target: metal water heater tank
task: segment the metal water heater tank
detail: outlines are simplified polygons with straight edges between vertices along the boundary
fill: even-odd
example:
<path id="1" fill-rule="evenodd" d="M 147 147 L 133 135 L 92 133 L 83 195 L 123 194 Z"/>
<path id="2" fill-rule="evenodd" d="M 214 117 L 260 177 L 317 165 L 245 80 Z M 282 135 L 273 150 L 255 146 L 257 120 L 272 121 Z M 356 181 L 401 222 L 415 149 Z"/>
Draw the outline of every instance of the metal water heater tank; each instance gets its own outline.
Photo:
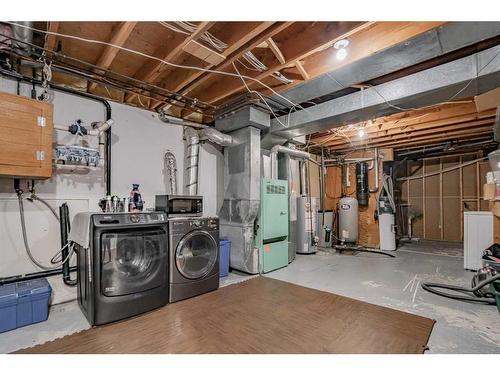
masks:
<path id="1" fill-rule="evenodd" d="M 317 211 L 316 198 L 314 197 L 301 196 L 297 198 L 297 247 L 296 252 L 300 254 L 314 254 L 317 250 Z"/>
<path id="2" fill-rule="evenodd" d="M 344 197 L 339 200 L 338 217 L 338 223 L 339 227 L 338 236 L 341 242 L 346 242 L 353 243 L 357 242 L 358 236 L 358 203 L 357 199 L 349 197 Z"/>

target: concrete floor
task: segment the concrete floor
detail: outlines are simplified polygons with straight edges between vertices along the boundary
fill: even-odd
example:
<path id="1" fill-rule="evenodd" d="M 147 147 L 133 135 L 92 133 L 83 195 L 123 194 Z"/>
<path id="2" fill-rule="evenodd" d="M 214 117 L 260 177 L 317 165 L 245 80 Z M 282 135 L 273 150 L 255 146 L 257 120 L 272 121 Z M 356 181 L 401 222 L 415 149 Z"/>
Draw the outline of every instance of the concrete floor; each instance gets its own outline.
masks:
<path id="1" fill-rule="evenodd" d="M 423 291 L 420 286 L 420 282 L 431 281 L 464 285 L 469 285 L 473 274 L 463 269 L 463 259 L 460 255 L 461 244 L 423 242 L 407 244 L 395 252 L 396 259 L 373 254 L 359 253 L 333 254 L 329 252 L 319 252 L 314 255 L 299 255 L 288 267 L 266 274 L 269 277 L 301 285 L 432 318 L 437 321 L 429 342 L 429 353 L 500 353 L 500 315 L 494 306 L 474 305 L 444 298 Z M 54 302 L 71 301 L 52 305 L 48 321 L 0 334 L 0 353 L 6 353 L 22 348 L 27 347 L 90 328 L 79 309 L 73 295 L 62 286 L 57 286 L 57 281 L 52 281 L 54 289 Z M 233 271 L 228 277 L 221 279 L 221 287 L 246 280 L 251 276 Z"/>

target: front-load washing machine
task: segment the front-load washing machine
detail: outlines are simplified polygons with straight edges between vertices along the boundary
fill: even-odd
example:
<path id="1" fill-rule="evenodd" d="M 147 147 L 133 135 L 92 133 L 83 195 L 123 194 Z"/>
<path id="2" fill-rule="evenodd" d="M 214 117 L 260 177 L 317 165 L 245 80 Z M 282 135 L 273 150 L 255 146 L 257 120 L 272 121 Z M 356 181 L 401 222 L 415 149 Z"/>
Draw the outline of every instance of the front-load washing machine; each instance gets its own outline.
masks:
<path id="1" fill-rule="evenodd" d="M 78 301 L 82 311 L 91 325 L 99 325 L 129 317 L 166 305 L 168 301 L 169 288 L 168 267 L 168 225 L 166 214 L 162 212 L 152 212 L 148 213 L 127 213 L 79 214 L 84 222 L 90 236 L 88 248 L 75 244 L 78 257 Z"/>
<path id="2" fill-rule="evenodd" d="M 170 302 L 174 302 L 195 296 L 218 289 L 219 285 L 219 218 L 204 218 L 180 217 L 169 219 L 170 270 Z"/>

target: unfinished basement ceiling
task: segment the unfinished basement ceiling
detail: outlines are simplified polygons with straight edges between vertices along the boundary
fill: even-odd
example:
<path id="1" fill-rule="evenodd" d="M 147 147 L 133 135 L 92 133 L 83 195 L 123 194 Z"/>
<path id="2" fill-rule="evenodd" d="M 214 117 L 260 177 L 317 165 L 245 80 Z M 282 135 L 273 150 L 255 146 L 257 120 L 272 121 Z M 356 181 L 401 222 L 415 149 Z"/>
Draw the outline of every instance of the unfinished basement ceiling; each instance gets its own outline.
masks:
<path id="1" fill-rule="evenodd" d="M 180 67 L 172 67 L 150 58 L 106 45 L 35 32 L 34 42 L 47 50 L 47 54 L 60 69 L 54 73 L 53 83 L 69 86 L 121 102 L 155 111 L 163 109 L 175 116 L 187 118 L 200 122 L 209 122 L 213 120 L 213 108 L 247 91 L 245 84 L 252 90 L 256 89 L 264 94 L 273 94 L 255 81 L 248 80 L 244 82 L 236 75 L 236 68 L 240 74 L 259 80 L 277 92 L 283 92 L 332 70 L 337 69 L 443 25 L 443 22 L 193 22 L 197 29 L 187 34 L 173 30 L 161 22 L 34 22 L 34 28 L 108 43 L 156 57 L 174 64 L 221 71 L 231 76 Z M 336 59 L 333 44 L 344 37 L 351 41 L 348 57 L 343 62 Z M 266 66 L 261 72 L 253 68 L 243 56 L 250 51 Z M 90 79 L 70 77 L 68 67 L 84 70 Z M 223 47 L 218 50 L 206 42 L 206 32 L 223 43 Z M 176 92 L 188 98 L 182 102 L 167 100 L 175 97 Z M 183 30 L 177 23 L 169 22 L 170 26 Z M 106 80 L 117 85 L 104 84 Z M 127 89 L 120 89 L 120 82 Z"/>
<path id="2" fill-rule="evenodd" d="M 495 110 L 477 111 L 471 97 L 459 97 L 457 102 L 441 104 L 438 97 L 434 98 L 426 93 L 426 104 L 433 104 L 430 108 L 403 112 L 394 108 L 370 111 L 363 107 L 369 100 L 370 87 L 395 85 L 412 75 L 424 75 L 426 71 L 460 59 L 471 59 L 482 51 L 495 48 L 500 42 L 500 22 L 441 22 L 146 22 L 35 22 L 33 43 L 45 49 L 45 53 L 53 62 L 53 84 L 73 88 L 130 105 L 154 111 L 163 110 L 170 115 L 209 124 L 225 106 L 253 89 L 285 105 L 272 108 L 280 118 L 287 121 L 290 129 L 274 126 L 272 137 L 287 139 L 301 134 L 310 134 L 310 146 L 323 147 L 342 154 L 348 150 L 390 146 L 401 151 L 428 145 L 450 143 L 491 141 Z M 342 39 L 349 40 L 347 57 L 343 60 L 336 59 L 334 43 Z M 283 95 L 294 103 L 314 107 L 308 111 L 289 112 L 291 105 L 268 88 Z M 347 100 L 351 113 L 347 120 L 335 114 L 336 108 L 345 108 Z M 312 121 L 307 118 L 310 113 L 324 111 L 333 112 Z M 28 62 L 22 71 L 25 75 L 31 75 L 31 66 Z M 469 87 L 466 93 L 474 96 L 475 83 Z M 99 41 L 92 43 L 68 36 Z M 357 137 L 361 127 L 367 136 Z M 259 66 L 252 65 L 251 59 L 258 60 Z M 294 118 L 303 118 L 304 126 Z M 166 65 L 161 60 L 167 61 L 177 66 Z M 243 80 L 238 74 L 253 78 Z M 44 30 L 61 35 L 44 34 Z M 42 49 L 34 49 L 36 56 Z M 301 129 L 295 131 L 298 122 Z"/>

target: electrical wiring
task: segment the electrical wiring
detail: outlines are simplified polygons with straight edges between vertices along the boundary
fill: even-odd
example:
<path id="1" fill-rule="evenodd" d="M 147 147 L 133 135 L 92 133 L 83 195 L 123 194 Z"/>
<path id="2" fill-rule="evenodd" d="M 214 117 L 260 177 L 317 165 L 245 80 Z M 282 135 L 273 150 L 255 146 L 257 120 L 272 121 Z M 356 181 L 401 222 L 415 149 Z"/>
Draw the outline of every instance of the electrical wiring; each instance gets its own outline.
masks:
<path id="1" fill-rule="evenodd" d="M 185 104 L 181 99 L 191 102 L 195 102 L 193 98 L 179 95 L 164 88 L 150 83 L 146 83 L 132 77 L 106 69 L 76 58 L 65 55 L 59 52 L 51 51 L 30 43 L 13 38 L 0 33 L 0 35 L 8 38 L 17 42 L 26 44 L 42 52 L 40 58 L 49 53 L 64 60 L 68 60 L 88 67 L 88 70 L 83 69 L 79 66 L 64 61 L 62 65 L 58 65 L 56 62 L 52 61 L 53 69 L 72 72 L 76 75 L 83 76 L 92 81 L 99 84 L 105 83 L 111 86 L 121 90 L 127 91 L 132 94 L 138 94 L 132 89 L 149 90 L 154 94 L 160 95 L 170 102 L 178 102 Z M 197 103 L 201 109 L 212 109 L 216 108 L 210 104 L 198 101 Z M 137 83 L 138 84 L 132 84 L 124 82 L 115 78 L 110 77 L 110 75 L 115 75 L 118 77 Z M 16 57 L 28 61 L 36 61 L 17 54 L 11 51 L 11 54 Z M 161 92 L 152 91 L 150 88 L 145 89 L 142 85 L 146 85 L 151 88 Z M 98 71 L 106 72 L 106 76 L 100 75 Z M 93 78 L 94 75 L 98 76 L 100 80 Z"/>
<path id="2" fill-rule="evenodd" d="M 254 69 L 251 69 L 260 72 L 266 71 L 269 68 L 259 60 L 251 51 L 248 51 L 243 54 L 243 58 L 250 64 L 252 65 Z"/>
<path id="3" fill-rule="evenodd" d="M 289 79 L 283 75 L 283 74 L 279 72 L 276 72 L 272 74 L 272 77 L 286 84 L 290 84 L 294 82 L 293 80 Z"/>
<path id="4" fill-rule="evenodd" d="M 5 23 L 38 32 L 38 33 L 47 34 L 80 41 L 87 43 L 108 46 L 156 61 L 174 68 L 194 70 L 226 76 L 241 78 L 255 82 L 292 105 L 300 108 L 300 105 L 294 103 L 290 100 L 277 92 L 272 88 L 261 81 L 255 78 L 249 76 L 216 70 L 209 69 L 195 66 L 185 65 L 173 63 L 151 55 L 122 46 L 115 44 L 98 40 L 90 39 L 51 31 L 43 30 L 9 21 L 5 21 Z M 249 88 L 244 81 L 246 87 Z"/>
<path id="5" fill-rule="evenodd" d="M 262 95 L 258 92 L 250 89 L 244 79 L 244 76 L 241 75 L 233 61 L 232 63 L 233 67 L 237 73 L 240 77 L 244 85 L 249 92 L 258 95 L 263 102 L 278 122 L 279 124 L 285 128 L 287 128 L 287 126 L 281 122 L 272 109 Z"/>
<path id="6" fill-rule="evenodd" d="M 164 21 L 159 21 L 158 23 L 172 31 L 186 35 L 191 35 L 197 30 L 198 26 L 192 23 L 185 21 L 177 21 L 173 22 L 176 26 Z M 228 48 L 228 45 L 217 38 L 214 35 L 207 31 L 205 31 L 199 38 L 209 44 L 220 52 L 221 52 Z"/>

